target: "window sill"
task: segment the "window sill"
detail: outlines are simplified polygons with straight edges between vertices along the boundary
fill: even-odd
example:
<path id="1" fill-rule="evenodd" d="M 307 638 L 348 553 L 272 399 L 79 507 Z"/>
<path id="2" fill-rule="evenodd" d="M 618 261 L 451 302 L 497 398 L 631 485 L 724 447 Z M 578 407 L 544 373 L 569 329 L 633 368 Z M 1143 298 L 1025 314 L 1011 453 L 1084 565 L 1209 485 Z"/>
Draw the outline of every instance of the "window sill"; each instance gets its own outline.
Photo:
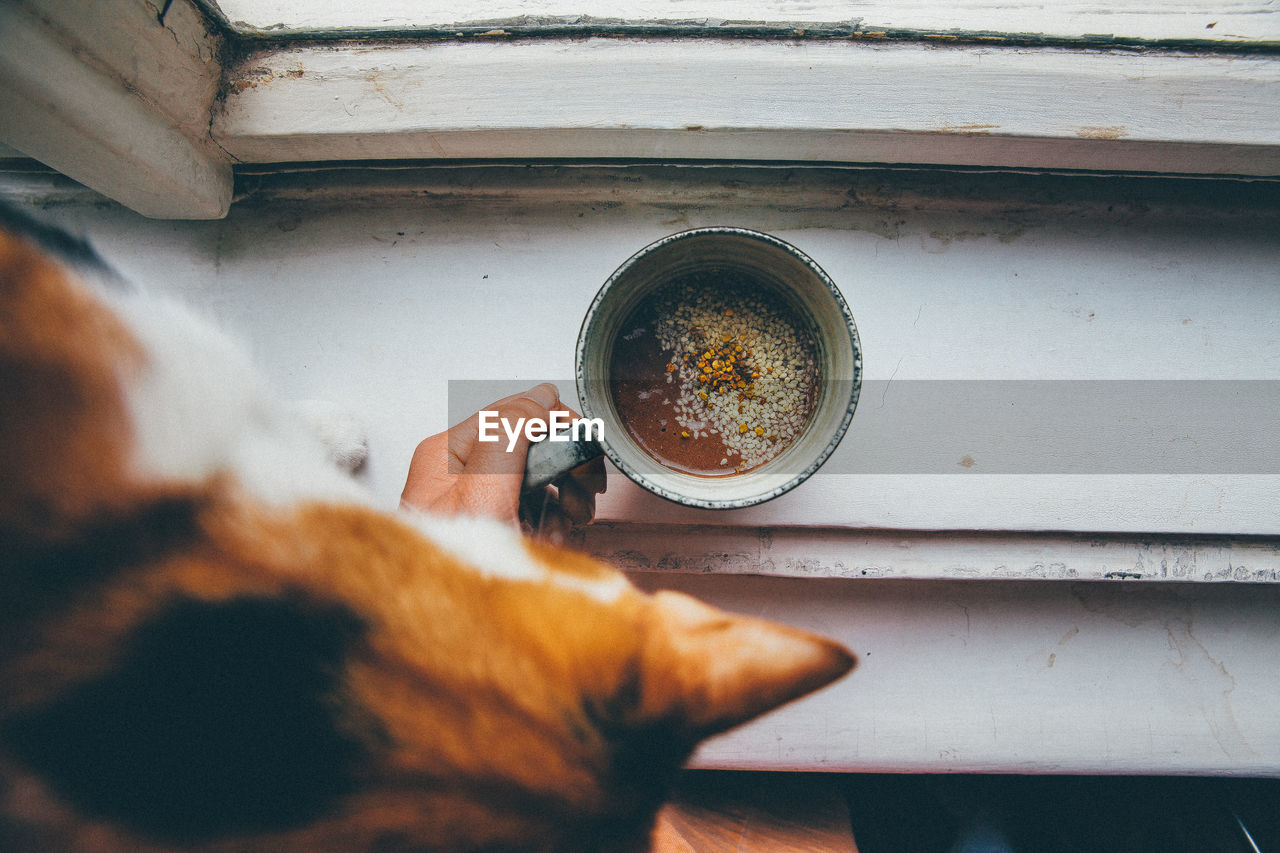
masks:
<path id="1" fill-rule="evenodd" d="M 862 26 L 802 37 L 734 38 L 698 33 L 651 39 L 603 29 L 608 36 L 540 38 L 535 25 L 521 32 L 467 30 L 461 37 L 263 42 L 209 16 L 191 0 L 166 2 L 162 15 L 146 1 L 124 5 L 26 0 L 0 6 L 0 107 L 6 116 L 0 140 L 148 217 L 219 218 L 229 210 L 235 165 L 363 160 L 595 160 L 928 165 L 1259 177 L 1280 175 L 1280 69 L 1267 13 L 1244 16 L 1256 29 L 1208 29 L 1215 38 L 1165 43 L 1160 31 L 1148 38 L 1030 38 L 938 32 L 876 32 Z"/>
<path id="2" fill-rule="evenodd" d="M 919 164 L 1253 176 L 1280 174 L 1280 65 L 1268 57 L 863 43 L 688 40 L 590 40 L 322 46 L 276 49 L 252 55 L 230 70 L 228 92 L 213 121 L 213 138 L 243 163 L 383 159 L 585 158 Z"/>

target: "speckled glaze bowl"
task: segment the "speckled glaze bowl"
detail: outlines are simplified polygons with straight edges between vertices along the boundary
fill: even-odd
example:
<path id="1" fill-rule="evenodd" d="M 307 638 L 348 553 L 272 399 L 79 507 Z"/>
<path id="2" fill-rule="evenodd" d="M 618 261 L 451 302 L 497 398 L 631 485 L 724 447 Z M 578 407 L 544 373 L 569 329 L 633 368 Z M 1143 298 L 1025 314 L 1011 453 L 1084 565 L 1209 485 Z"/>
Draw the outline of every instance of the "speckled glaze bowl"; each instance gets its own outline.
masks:
<path id="1" fill-rule="evenodd" d="M 861 377 L 861 351 L 856 326 L 847 304 L 833 281 L 812 259 L 782 240 L 763 233 L 736 227 L 708 227 L 676 233 L 646 246 L 621 265 L 602 286 L 586 312 L 576 347 L 577 388 L 582 415 L 604 422 L 604 440 L 598 445 L 543 442 L 531 448 L 525 484 L 534 486 L 549 482 L 602 450 L 620 471 L 648 491 L 680 504 L 709 509 L 741 508 L 765 502 L 794 488 L 818 470 L 835 449 L 848 428 L 858 400 Z M 815 341 L 819 375 L 815 408 L 800 435 L 779 455 L 756 469 L 737 475 L 718 477 L 697 476 L 668 468 L 640 447 L 621 423 L 610 392 L 608 370 L 619 327 L 646 296 L 673 281 L 709 269 L 739 273 L 778 293 L 807 325 Z"/>

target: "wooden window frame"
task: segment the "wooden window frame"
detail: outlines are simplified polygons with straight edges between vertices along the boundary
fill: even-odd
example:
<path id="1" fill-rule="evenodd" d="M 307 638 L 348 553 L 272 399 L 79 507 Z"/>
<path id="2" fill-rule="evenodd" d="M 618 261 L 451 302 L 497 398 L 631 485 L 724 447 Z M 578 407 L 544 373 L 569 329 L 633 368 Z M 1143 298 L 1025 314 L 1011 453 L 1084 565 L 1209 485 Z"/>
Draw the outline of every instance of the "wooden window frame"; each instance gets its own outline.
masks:
<path id="1" fill-rule="evenodd" d="M 1262 36 L 1133 44 L 1121 39 L 886 31 L 851 24 L 851 31 L 720 32 L 676 28 L 647 34 L 632 23 L 561 33 L 544 22 L 447 32 L 448 26 L 398 39 L 392 34 L 238 32 L 210 6 L 190 0 L 132 0 L 117 4 L 20 0 L 0 6 L 0 141 L 147 216 L 199 220 L 224 216 L 231 205 L 235 165 L 324 161 L 658 161 L 912 165 L 1270 178 L 1280 175 L 1280 43 Z"/>

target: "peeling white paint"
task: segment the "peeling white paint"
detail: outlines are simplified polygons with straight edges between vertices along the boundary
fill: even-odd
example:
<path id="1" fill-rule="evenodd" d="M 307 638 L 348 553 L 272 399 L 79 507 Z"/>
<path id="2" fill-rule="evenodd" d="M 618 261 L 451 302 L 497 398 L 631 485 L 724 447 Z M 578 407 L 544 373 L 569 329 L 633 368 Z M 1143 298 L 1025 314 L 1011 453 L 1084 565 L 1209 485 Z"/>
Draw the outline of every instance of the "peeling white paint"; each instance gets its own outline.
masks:
<path id="1" fill-rule="evenodd" d="M 1139 534 L 1083 535 L 1015 532 L 914 532 L 809 528 L 756 528 L 725 525 L 662 525 L 640 522 L 602 521 L 576 532 L 575 545 L 623 570 L 812 578 L 878 578 L 1077 581 L 1081 580 L 1280 583 L 1280 538 L 1241 539 Z"/>

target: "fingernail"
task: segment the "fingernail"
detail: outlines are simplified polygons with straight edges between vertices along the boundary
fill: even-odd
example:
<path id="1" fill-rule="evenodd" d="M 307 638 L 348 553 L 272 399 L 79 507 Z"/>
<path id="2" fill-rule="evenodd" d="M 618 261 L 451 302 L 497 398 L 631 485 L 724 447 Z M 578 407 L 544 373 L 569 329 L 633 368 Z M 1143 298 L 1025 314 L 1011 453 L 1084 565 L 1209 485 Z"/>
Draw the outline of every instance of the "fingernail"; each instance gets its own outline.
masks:
<path id="1" fill-rule="evenodd" d="M 544 408 L 550 410 L 553 408 L 559 399 L 558 390 L 552 383 L 544 383 L 533 387 L 522 395 L 536 402 Z"/>

